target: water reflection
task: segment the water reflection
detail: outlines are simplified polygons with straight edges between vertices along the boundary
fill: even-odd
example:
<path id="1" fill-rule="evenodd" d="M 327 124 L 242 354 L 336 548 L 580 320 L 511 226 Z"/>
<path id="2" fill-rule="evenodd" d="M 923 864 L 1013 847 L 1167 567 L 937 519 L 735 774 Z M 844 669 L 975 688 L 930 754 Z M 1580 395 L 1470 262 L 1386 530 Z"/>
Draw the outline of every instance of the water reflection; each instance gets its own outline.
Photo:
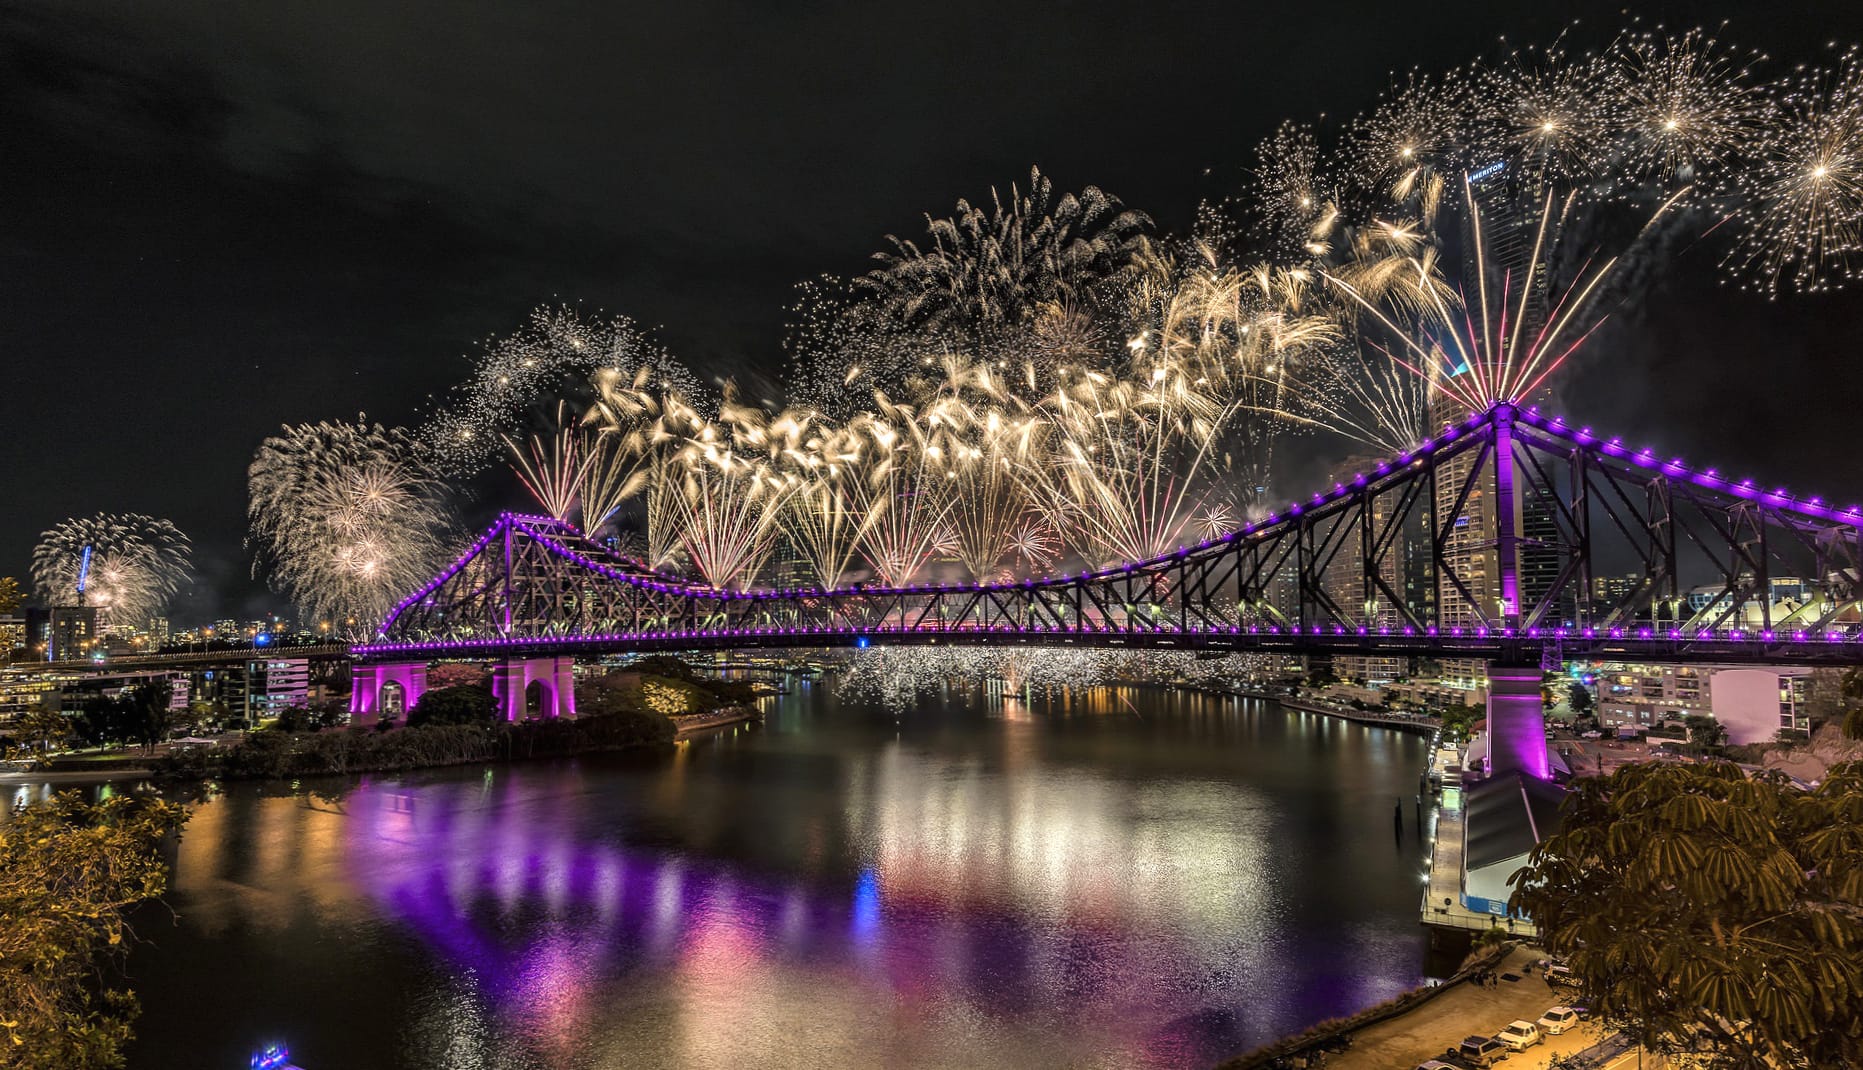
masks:
<path id="1" fill-rule="evenodd" d="M 1368 1003 L 1415 981 L 1422 957 L 1414 922 L 1416 849 L 1392 851 L 1388 800 L 1413 785 L 1423 752 L 1414 739 L 1217 700 L 1142 691 L 1045 699 L 951 693 L 899 718 L 839 707 L 818 687 L 782 699 L 766 727 L 683 747 L 676 754 L 319 786 L 318 794 L 289 795 L 243 787 L 200 804 L 179 850 L 174 897 L 181 921 L 151 928 L 131 967 L 148 1008 L 134 1066 L 209 1066 L 201 1047 L 235 1058 L 254 1030 L 283 1034 L 307 1066 L 1169 1066 L 1206 1064 L 1286 1030 Z M 204 987 L 218 984 L 216 1025 L 203 1032 L 197 1011 Z"/>

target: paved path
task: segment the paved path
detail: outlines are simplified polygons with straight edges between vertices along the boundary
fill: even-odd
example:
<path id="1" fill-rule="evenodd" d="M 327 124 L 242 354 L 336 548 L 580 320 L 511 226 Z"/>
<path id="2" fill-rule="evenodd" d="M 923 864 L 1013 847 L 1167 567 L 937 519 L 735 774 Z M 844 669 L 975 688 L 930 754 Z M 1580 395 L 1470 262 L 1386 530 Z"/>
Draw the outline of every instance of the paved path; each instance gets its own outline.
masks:
<path id="1" fill-rule="evenodd" d="M 1471 1034 L 1491 1035 L 1515 1019 L 1535 1021 L 1549 1008 L 1559 1004 L 1567 990 L 1552 991 L 1538 974 L 1525 975 L 1526 965 L 1542 955 L 1538 950 L 1516 949 L 1496 971 L 1497 976 L 1512 974 L 1520 979 L 1512 981 L 1502 979 L 1487 988 L 1465 982 L 1400 1016 L 1355 1032 L 1353 1047 L 1328 1059 L 1327 1070 L 1407 1070 L 1441 1054 Z M 1588 1023 L 1505 1060 L 1503 1070 L 1542 1070 L 1554 1054 L 1573 1054 L 1599 1041 L 1599 1028 Z"/>

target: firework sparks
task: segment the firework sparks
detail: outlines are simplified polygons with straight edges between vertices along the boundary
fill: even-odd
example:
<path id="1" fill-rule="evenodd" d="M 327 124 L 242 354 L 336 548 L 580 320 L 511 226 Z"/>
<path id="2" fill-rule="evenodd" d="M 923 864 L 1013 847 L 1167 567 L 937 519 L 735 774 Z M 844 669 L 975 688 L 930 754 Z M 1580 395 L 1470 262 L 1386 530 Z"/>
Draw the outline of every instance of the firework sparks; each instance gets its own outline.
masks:
<path id="1" fill-rule="evenodd" d="M 411 435 L 361 421 L 290 426 L 261 445 L 248 471 L 251 536 L 271 565 L 272 580 L 310 617 L 328 620 L 347 635 L 366 635 L 397 600 L 420 585 L 438 569 L 455 537 L 444 485 Z"/>
<path id="2" fill-rule="evenodd" d="M 1838 284 L 1831 271 L 1847 272 L 1857 253 L 1863 226 L 1863 57 L 1853 48 L 1831 70 L 1808 73 L 1792 81 L 1779 98 L 1783 118 L 1766 144 L 1765 157 L 1743 187 L 1750 198 L 1740 218 L 1746 228 L 1726 263 L 1757 287 L 1776 291 L 1785 285 L 1813 293 Z"/>
<path id="3" fill-rule="evenodd" d="M 100 634 L 142 626 L 159 613 L 190 578 L 191 548 L 188 538 L 169 521 L 138 514 L 98 514 L 90 517 L 69 519 L 42 533 L 32 556 L 32 577 L 39 596 L 50 605 L 84 605 L 98 610 Z"/>
<path id="4" fill-rule="evenodd" d="M 564 400 L 579 408 L 591 401 L 598 375 L 630 380 L 642 375 L 647 386 L 698 397 L 698 383 L 630 318 L 585 319 L 572 308 L 537 308 L 522 329 L 486 344 L 467 381 L 449 391 L 420 433 L 441 465 L 453 473 L 470 474 L 482 470 L 500 451 L 506 438 L 526 436 L 538 423 L 546 423 L 556 403 Z"/>

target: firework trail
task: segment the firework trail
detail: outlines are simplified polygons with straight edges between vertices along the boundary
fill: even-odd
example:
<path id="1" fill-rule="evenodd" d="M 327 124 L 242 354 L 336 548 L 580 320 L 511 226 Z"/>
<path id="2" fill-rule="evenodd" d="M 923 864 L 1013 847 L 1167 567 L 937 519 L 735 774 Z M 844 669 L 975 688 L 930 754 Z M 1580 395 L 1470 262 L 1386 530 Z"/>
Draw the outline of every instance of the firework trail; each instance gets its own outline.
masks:
<path id="1" fill-rule="evenodd" d="M 561 521 L 572 521 L 581 502 L 583 488 L 589 481 L 590 467 L 598 458 L 576 425 L 564 419 L 564 403 L 559 402 L 557 407 L 556 432 L 548 437 L 534 433 L 523 446 L 508 437 L 504 440 L 511 454 L 513 470 L 522 484 L 549 516 Z M 607 516 L 603 513 L 596 516 L 596 525 Z"/>
<path id="2" fill-rule="evenodd" d="M 356 423 L 323 423 L 288 426 L 260 446 L 248 471 L 250 537 L 270 567 L 271 581 L 298 605 L 305 618 L 329 620 L 339 631 L 356 637 L 369 634 L 395 602 L 427 581 L 445 561 L 456 536 L 444 484 L 422 445 L 405 431 L 369 424 L 360 417 Z"/>
<path id="3" fill-rule="evenodd" d="M 450 390 L 418 434 L 428 444 L 442 469 L 453 474 L 471 474 L 483 470 L 500 452 L 506 439 L 525 437 L 539 426 L 549 426 L 549 415 L 560 400 L 580 409 L 594 402 L 598 377 L 644 378 L 645 385 L 695 398 L 701 396 L 696 379 L 629 318 L 585 319 L 568 307 L 539 307 L 520 330 L 487 343 L 467 380 Z"/>
<path id="4" fill-rule="evenodd" d="M 187 537 L 171 522 L 139 514 L 99 514 L 89 517 L 68 519 L 42 533 L 32 556 L 32 576 L 39 598 L 54 606 L 83 605 L 97 609 L 100 635 L 127 628 L 140 628 L 160 613 L 191 576 L 191 546 Z"/>

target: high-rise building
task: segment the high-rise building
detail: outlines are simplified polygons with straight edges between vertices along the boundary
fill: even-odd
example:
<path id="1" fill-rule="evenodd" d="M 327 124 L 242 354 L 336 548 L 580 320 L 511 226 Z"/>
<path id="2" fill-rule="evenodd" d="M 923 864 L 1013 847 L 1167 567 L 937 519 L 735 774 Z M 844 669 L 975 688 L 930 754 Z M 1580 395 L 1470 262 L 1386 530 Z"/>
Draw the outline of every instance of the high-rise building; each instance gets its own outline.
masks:
<path id="1" fill-rule="evenodd" d="M 1323 592 L 1349 620 L 1370 628 L 1402 626 L 1402 613 L 1388 593 L 1374 584 L 1367 591 L 1364 549 L 1360 539 L 1347 535 L 1319 578 Z M 1333 659 L 1333 671 L 1340 677 L 1372 685 L 1391 682 L 1405 675 L 1405 660 L 1398 657 L 1341 654 Z M 1378 558 L 1377 576 L 1390 591 L 1402 594 L 1405 532 L 1399 530 L 1386 550 Z M 1385 494 L 1370 499 L 1370 519 L 1374 540 L 1382 538 L 1392 521 L 1396 500 L 1393 495 Z M 1337 465 L 1329 475 L 1329 481 L 1342 484 L 1377 466 L 1377 458 L 1351 457 Z"/>
<path id="2" fill-rule="evenodd" d="M 247 661 L 245 685 L 245 715 L 254 721 L 276 716 L 289 707 L 307 705 L 309 689 L 309 660 L 305 658 L 273 658 Z"/>

